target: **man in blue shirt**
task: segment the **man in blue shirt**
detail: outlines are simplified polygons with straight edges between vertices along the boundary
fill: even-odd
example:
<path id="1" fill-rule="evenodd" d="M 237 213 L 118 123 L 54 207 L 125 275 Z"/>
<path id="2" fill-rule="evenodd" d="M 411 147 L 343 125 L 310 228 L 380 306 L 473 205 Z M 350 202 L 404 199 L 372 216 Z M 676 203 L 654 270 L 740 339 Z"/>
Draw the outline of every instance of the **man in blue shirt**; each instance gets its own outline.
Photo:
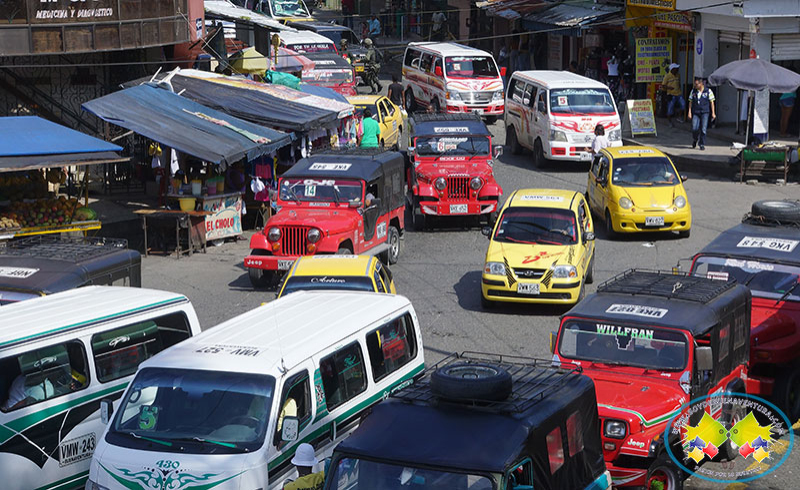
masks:
<path id="1" fill-rule="evenodd" d="M 692 148 L 695 148 L 699 141 L 700 150 L 705 150 L 705 140 L 709 119 L 716 119 L 715 106 L 715 97 L 713 92 L 710 88 L 706 87 L 702 78 L 696 78 L 694 82 L 694 88 L 688 97 L 689 107 L 687 117 L 691 119 L 693 139 Z"/>
<path id="2" fill-rule="evenodd" d="M 381 30 L 380 22 L 376 15 L 372 15 L 372 17 L 368 24 L 370 37 L 374 39 L 381 34 Z"/>

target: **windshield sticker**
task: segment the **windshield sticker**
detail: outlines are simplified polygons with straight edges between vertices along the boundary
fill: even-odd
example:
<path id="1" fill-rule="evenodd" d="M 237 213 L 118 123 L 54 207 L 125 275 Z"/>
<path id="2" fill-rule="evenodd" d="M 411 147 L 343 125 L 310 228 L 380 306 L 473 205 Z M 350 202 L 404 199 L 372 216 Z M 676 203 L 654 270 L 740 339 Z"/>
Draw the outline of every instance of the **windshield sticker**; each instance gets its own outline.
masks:
<path id="1" fill-rule="evenodd" d="M 534 195 L 524 195 L 519 198 L 522 201 L 536 201 L 557 202 L 561 202 L 564 200 L 562 196 L 556 196 Z"/>
<path id="2" fill-rule="evenodd" d="M 643 316 L 641 317 L 661 319 L 668 313 L 668 309 L 659 308 L 640 305 L 620 304 L 612 304 L 607 308 L 606 312 L 626 315 Z"/>
<path id="3" fill-rule="evenodd" d="M 353 165 L 348 163 L 313 163 L 309 168 L 309 170 L 330 171 L 346 171 Z"/>
<path id="4" fill-rule="evenodd" d="M 558 105 L 568 105 L 568 98 L 565 96 L 559 96 L 557 97 Z"/>
<path id="5" fill-rule="evenodd" d="M 738 248 L 762 248 L 787 253 L 792 252 L 796 247 L 800 241 L 794 240 L 776 238 L 756 237 L 745 236 L 737 245 Z"/>
<path id="6" fill-rule="evenodd" d="M 314 197 L 316 194 L 316 186 L 314 185 L 305 185 L 305 190 L 304 195 L 310 197 Z"/>
<path id="7" fill-rule="evenodd" d="M 734 267 L 742 269 L 749 272 L 762 271 L 773 271 L 775 267 L 773 264 L 759 262 L 757 261 L 751 261 L 731 259 L 726 259 L 724 266 L 728 267 Z"/>
<path id="8" fill-rule="evenodd" d="M 617 153 L 620 154 L 634 154 L 649 153 L 653 153 L 653 151 L 652 150 L 644 149 L 638 149 L 634 150 L 618 150 Z"/>
<path id="9" fill-rule="evenodd" d="M 329 202 L 309 202 L 308 205 L 312 207 L 330 207 L 331 203 Z"/>
<path id="10" fill-rule="evenodd" d="M 30 277 L 41 269 L 35 268 L 6 267 L 0 267 L 0 277 L 3 277 L 19 279 L 25 279 Z"/>
<path id="11" fill-rule="evenodd" d="M 312 277 L 310 282 L 315 284 L 319 283 L 326 284 L 345 284 L 346 280 L 344 278 L 340 278 L 324 276 L 322 277 Z"/>
<path id="12" fill-rule="evenodd" d="M 461 71 L 461 64 L 459 63 L 454 63 L 453 66 L 453 70 L 456 71 Z"/>
<path id="13" fill-rule="evenodd" d="M 261 350 L 257 348 L 246 346 L 217 344 L 200 348 L 194 352 L 208 354 L 218 354 L 222 353 L 232 355 L 252 357 L 258 356 L 261 352 Z"/>
<path id="14" fill-rule="evenodd" d="M 158 406 L 143 405 L 140 409 L 138 420 L 138 428 L 141 430 L 152 430 L 156 425 L 158 417 Z"/>
<path id="15" fill-rule="evenodd" d="M 708 271 L 706 275 L 707 280 L 708 279 L 726 281 L 728 281 L 729 277 L 729 273 L 728 272 L 716 271 Z"/>
<path id="16" fill-rule="evenodd" d="M 435 133 L 469 133 L 469 127 L 435 127 L 434 130 Z"/>
<path id="17" fill-rule="evenodd" d="M 596 333 L 602 335 L 615 336 L 618 350 L 632 350 L 634 346 L 631 342 L 632 339 L 636 339 L 653 340 L 654 330 L 650 329 L 643 329 L 632 327 L 626 327 L 604 324 L 596 324 Z"/>

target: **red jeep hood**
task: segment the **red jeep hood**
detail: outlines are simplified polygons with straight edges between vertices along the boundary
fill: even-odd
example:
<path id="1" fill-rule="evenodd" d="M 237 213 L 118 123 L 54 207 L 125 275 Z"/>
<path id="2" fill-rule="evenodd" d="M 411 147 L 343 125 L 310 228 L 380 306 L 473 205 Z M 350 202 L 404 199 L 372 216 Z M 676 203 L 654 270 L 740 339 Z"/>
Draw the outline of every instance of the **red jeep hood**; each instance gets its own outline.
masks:
<path id="1" fill-rule="evenodd" d="M 335 208 L 332 206 L 317 209 L 299 208 L 283 209 L 270 219 L 265 227 L 266 231 L 272 226 L 282 226 L 286 225 L 299 226 L 309 226 L 318 228 L 331 234 L 339 233 L 355 229 L 360 216 L 355 209 L 351 209 Z"/>
<path id="2" fill-rule="evenodd" d="M 634 415 L 633 420 L 640 419 L 646 426 L 650 426 L 654 422 L 665 422 L 669 419 L 665 415 L 671 414 L 687 401 L 687 396 L 679 386 L 677 380 L 662 380 L 652 377 L 617 373 L 613 374 L 590 369 L 585 372 L 593 379 L 595 384 L 600 413 L 602 417 L 605 408 L 617 408 L 629 413 L 634 412 L 641 417 Z"/>
<path id="3" fill-rule="evenodd" d="M 416 168 L 415 172 L 434 177 L 456 174 L 467 174 L 471 176 L 484 176 L 490 173 L 491 169 L 487 162 L 490 158 L 488 155 L 484 157 L 475 157 L 470 160 L 456 160 L 434 159 L 425 158 Z"/>

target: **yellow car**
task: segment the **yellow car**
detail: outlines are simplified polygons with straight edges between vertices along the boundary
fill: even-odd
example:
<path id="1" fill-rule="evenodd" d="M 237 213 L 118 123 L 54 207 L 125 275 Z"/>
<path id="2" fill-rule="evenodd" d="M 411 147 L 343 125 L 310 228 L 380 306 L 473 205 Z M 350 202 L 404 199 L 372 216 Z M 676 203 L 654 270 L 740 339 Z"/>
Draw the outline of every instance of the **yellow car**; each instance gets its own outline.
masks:
<path id="1" fill-rule="evenodd" d="M 651 147 L 624 146 L 604 149 L 594 158 L 588 177 L 587 196 L 590 208 L 596 215 L 604 218 L 607 234 L 655 231 L 674 231 L 684 238 L 689 236 L 692 222 L 691 209 L 683 182 L 687 179 L 680 175 L 669 158 L 659 150 Z"/>
<path id="2" fill-rule="evenodd" d="M 397 294 L 391 272 L 377 257 L 365 255 L 317 255 L 313 256 L 303 256 L 297 259 L 282 281 L 277 298 L 301 290 L 353 290 Z"/>
<path id="3" fill-rule="evenodd" d="M 491 308 L 495 302 L 573 304 L 579 301 L 584 294 L 584 284 L 593 282 L 594 258 L 594 229 L 592 219 L 583 195 L 574 191 L 547 189 L 522 189 L 514 192 L 502 207 L 494 228 L 484 227 L 481 232 L 490 239 L 481 282 L 481 303 L 484 308 Z"/>
<path id="4" fill-rule="evenodd" d="M 348 101 L 358 110 L 363 110 L 369 108 L 375 118 L 379 122 L 380 128 L 380 145 L 387 148 L 399 149 L 399 144 L 402 136 L 404 124 L 404 115 L 400 108 L 391 102 L 386 96 L 376 95 L 360 95 L 347 97 Z"/>

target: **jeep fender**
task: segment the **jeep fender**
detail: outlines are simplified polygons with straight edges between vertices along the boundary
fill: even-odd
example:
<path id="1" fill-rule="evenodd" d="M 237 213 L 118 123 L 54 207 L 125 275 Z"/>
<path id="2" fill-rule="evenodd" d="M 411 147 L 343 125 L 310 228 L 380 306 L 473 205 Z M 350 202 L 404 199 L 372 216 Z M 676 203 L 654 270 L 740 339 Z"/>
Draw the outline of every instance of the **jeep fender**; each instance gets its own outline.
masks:
<path id="1" fill-rule="evenodd" d="M 434 189 L 433 185 L 420 183 L 418 182 L 415 186 L 415 195 L 421 197 L 430 197 L 435 199 L 433 200 L 439 200 L 438 192 Z"/>
<path id="2" fill-rule="evenodd" d="M 265 249 L 269 250 L 271 249 L 264 233 L 260 232 L 253 235 L 250 240 L 250 249 Z"/>
<path id="3" fill-rule="evenodd" d="M 495 197 L 499 200 L 500 196 L 502 196 L 502 189 L 496 182 L 492 181 L 484 185 L 480 190 L 478 196 L 479 198 L 490 197 Z"/>

